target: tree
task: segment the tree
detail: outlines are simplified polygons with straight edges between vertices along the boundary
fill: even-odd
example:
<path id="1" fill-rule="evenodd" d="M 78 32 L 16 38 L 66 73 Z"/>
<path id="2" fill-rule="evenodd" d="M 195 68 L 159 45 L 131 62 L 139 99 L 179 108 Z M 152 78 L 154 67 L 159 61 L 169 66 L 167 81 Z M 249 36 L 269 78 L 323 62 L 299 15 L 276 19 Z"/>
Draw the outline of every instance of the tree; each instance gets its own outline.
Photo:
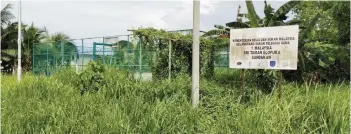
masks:
<path id="1" fill-rule="evenodd" d="M 2 28 L 7 25 L 12 21 L 10 20 L 14 19 L 14 15 L 10 12 L 10 10 L 12 7 L 12 5 L 11 4 L 7 4 L 1 11 L 1 28 L 4 29 Z"/>
<path id="2" fill-rule="evenodd" d="M 48 31 L 47 30 L 45 34 L 46 34 L 44 39 L 43 42 L 55 42 L 68 41 L 70 39 L 69 36 L 63 33 L 55 33 L 50 35 Z"/>
<path id="3" fill-rule="evenodd" d="M 9 69 L 13 71 L 11 72 L 15 71 L 17 56 L 17 41 L 18 35 L 17 31 L 18 27 L 18 23 L 17 22 L 9 24 L 3 31 L 2 36 L 2 47 L 1 45 L 2 51 L 2 56 L 1 60 L 4 62 L 1 64 L 6 65 L 3 70 Z M 43 38 L 44 31 L 42 29 L 36 28 L 32 23 L 31 26 L 23 25 L 22 26 L 23 43 L 22 44 L 22 63 L 23 67 L 22 67 L 24 71 L 29 71 L 31 67 L 32 59 L 32 49 L 34 45 L 38 45 L 38 44 Z"/>
<path id="4" fill-rule="evenodd" d="M 3 68 L 2 70 L 5 72 L 10 73 L 10 72 L 14 73 L 16 65 L 17 51 L 17 37 L 18 39 L 17 32 L 17 21 L 16 23 L 12 23 L 8 24 L 6 28 L 2 29 L 1 36 L 1 61 L 2 61 L 1 65 Z M 25 27 L 24 25 L 23 28 Z"/>
<path id="5" fill-rule="evenodd" d="M 33 23 L 28 27 L 25 27 L 23 30 L 23 53 L 22 61 L 23 69 L 24 71 L 28 71 L 31 69 L 32 61 L 33 47 L 37 45 L 44 39 L 45 35 L 44 35 L 46 31 L 44 30 L 46 29 L 42 29 L 35 27 Z"/>
<path id="6" fill-rule="evenodd" d="M 8 39 L 6 43 L 3 42 L 5 37 L 5 36 L 9 36 L 9 34 L 12 34 L 15 30 L 15 28 L 13 26 L 10 28 L 5 29 L 5 27 L 9 25 L 11 21 L 14 17 L 10 10 L 12 8 L 11 4 L 7 4 L 1 11 L 1 36 L 0 40 L 1 44 L 1 65 L 3 68 L 3 70 L 7 70 L 12 67 L 10 66 L 4 66 L 4 65 L 9 63 L 13 58 L 15 55 L 15 53 L 13 49 L 9 50 L 6 49 L 9 47 L 9 42 L 13 42 L 15 40 L 13 40 L 8 37 L 7 37 L 9 40 Z"/>
<path id="7" fill-rule="evenodd" d="M 338 1 L 334 3 L 332 4 L 334 4 L 332 8 L 331 9 L 331 16 L 333 19 L 338 30 L 337 43 L 345 46 L 350 43 L 350 2 L 346 1 Z"/>
<path id="8" fill-rule="evenodd" d="M 63 65 L 68 65 L 68 63 L 70 63 L 72 58 L 76 55 L 78 51 L 77 48 L 71 40 L 68 35 L 67 35 L 63 33 L 55 33 L 50 35 L 48 32 L 49 31 L 46 31 L 45 36 L 42 42 L 43 45 L 50 45 L 45 47 L 49 47 L 49 53 L 55 57 L 55 63 L 59 63 L 59 64 Z M 63 59 L 64 61 L 61 60 Z M 42 51 L 41 53 L 43 53 Z M 56 61 L 57 59 L 57 62 Z"/>
<path id="9" fill-rule="evenodd" d="M 348 65 L 350 64 L 349 57 L 349 45 L 348 47 L 350 36 L 350 24 L 349 20 L 350 4 L 349 2 L 344 2 L 340 1 L 336 2 L 324 1 L 304 1 L 299 4 L 294 10 L 296 14 L 296 19 L 303 20 L 302 25 L 307 26 L 305 34 L 300 34 L 302 40 L 299 40 L 299 44 L 300 56 L 304 64 L 308 64 L 310 66 L 301 66 L 300 65 L 301 69 L 297 71 L 298 75 L 307 74 L 314 74 L 316 78 L 318 76 L 325 80 L 331 81 L 336 80 L 342 78 L 349 79 L 349 71 L 350 69 Z"/>

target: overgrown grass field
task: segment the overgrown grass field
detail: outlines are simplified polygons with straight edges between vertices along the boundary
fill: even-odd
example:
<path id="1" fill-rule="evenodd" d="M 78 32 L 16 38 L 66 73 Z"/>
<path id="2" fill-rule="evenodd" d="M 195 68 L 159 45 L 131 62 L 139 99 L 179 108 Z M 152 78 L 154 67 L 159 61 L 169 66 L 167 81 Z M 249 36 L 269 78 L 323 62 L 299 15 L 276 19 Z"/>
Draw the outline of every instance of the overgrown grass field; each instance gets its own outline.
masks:
<path id="1" fill-rule="evenodd" d="M 2 98 L 1 129 L 2 133 L 112 133 L 222 133 L 332 133 L 348 133 L 350 129 L 350 96 L 348 83 L 310 85 L 298 83 L 283 83 L 283 98 L 279 100 L 277 90 L 270 94 L 264 94 L 248 81 L 255 77 L 247 76 L 246 93 L 245 99 L 241 99 L 240 71 L 216 69 L 214 80 L 201 79 L 200 86 L 200 104 L 198 108 L 192 108 L 190 100 L 191 78 L 186 75 L 179 75 L 170 82 L 166 80 L 157 80 L 150 82 L 140 82 L 133 79 L 127 73 L 115 69 L 107 68 L 100 76 L 104 84 L 99 86 L 91 86 L 87 88 L 99 87 L 98 91 L 81 92 L 82 82 L 89 82 L 84 80 L 72 70 L 64 70 L 49 77 L 43 76 L 24 75 L 21 84 L 17 84 L 16 76 L 2 76 L 1 92 Z"/>

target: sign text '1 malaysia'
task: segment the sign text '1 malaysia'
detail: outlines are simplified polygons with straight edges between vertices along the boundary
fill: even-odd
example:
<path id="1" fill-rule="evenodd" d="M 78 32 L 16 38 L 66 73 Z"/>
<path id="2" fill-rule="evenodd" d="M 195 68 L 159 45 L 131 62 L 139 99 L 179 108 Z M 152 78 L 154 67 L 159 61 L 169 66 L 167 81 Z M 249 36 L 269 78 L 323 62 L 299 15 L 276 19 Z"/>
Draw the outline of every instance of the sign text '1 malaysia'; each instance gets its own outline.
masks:
<path id="1" fill-rule="evenodd" d="M 298 35 L 299 29 L 298 25 L 293 25 L 291 26 L 284 26 L 270 27 L 258 28 L 236 29 L 231 29 L 230 34 L 230 56 L 229 61 L 230 68 L 253 69 L 268 69 L 291 70 L 297 70 L 298 50 Z"/>

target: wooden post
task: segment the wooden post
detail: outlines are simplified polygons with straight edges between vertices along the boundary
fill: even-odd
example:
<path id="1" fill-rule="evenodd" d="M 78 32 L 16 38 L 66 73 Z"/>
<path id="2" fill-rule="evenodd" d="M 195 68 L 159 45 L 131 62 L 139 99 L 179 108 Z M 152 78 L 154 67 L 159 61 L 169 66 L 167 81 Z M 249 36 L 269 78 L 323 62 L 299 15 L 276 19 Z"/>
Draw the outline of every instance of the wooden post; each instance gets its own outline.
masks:
<path id="1" fill-rule="evenodd" d="M 242 97 L 244 97 L 244 85 L 245 87 L 244 82 L 244 77 L 245 77 L 244 73 L 244 69 L 242 69 L 241 77 L 242 79 L 242 89 L 241 87 L 242 91 Z"/>
<path id="2" fill-rule="evenodd" d="M 282 96 L 282 71 L 280 69 L 279 73 L 280 71 L 280 78 L 279 91 L 279 98 L 283 97 Z"/>

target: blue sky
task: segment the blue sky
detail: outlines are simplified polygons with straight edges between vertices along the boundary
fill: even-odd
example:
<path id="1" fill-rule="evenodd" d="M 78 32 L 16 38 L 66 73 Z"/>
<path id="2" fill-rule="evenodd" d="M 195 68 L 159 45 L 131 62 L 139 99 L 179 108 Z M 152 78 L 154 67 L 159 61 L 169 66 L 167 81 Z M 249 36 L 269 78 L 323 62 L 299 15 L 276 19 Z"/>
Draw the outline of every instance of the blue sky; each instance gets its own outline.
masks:
<path id="1" fill-rule="evenodd" d="M 77 1 L 57 1 L 52 0 L 42 1 L 22 1 L 22 18 L 23 22 L 29 24 L 33 22 L 36 27 L 46 27 L 50 33 L 59 32 L 64 32 L 72 38 L 80 38 L 128 34 L 130 33 L 126 30 L 135 27 L 152 27 L 170 30 L 185 29 L 192 29 L 192 0 L 172 1 Z M 201 0 L 200 29 L 206 31 L 212 29 L 214 24 L 223 24 L 235 20 L 239 4 L 242 6 L 241 12 L 247 12 L 246 8 L 245 1 L 231 1 L 209 0 Z M 256 11 L 260 17 L 264 16 L 263 10 L 264 6 L 264 1 L 253 1 Z M 17 18 L 18 10 L 18 1 L 1 1 L 1 9 L 8 3 L 13 4 L 12 12 Z M 267 1 L 275 10 L 287 1 Z"/>

